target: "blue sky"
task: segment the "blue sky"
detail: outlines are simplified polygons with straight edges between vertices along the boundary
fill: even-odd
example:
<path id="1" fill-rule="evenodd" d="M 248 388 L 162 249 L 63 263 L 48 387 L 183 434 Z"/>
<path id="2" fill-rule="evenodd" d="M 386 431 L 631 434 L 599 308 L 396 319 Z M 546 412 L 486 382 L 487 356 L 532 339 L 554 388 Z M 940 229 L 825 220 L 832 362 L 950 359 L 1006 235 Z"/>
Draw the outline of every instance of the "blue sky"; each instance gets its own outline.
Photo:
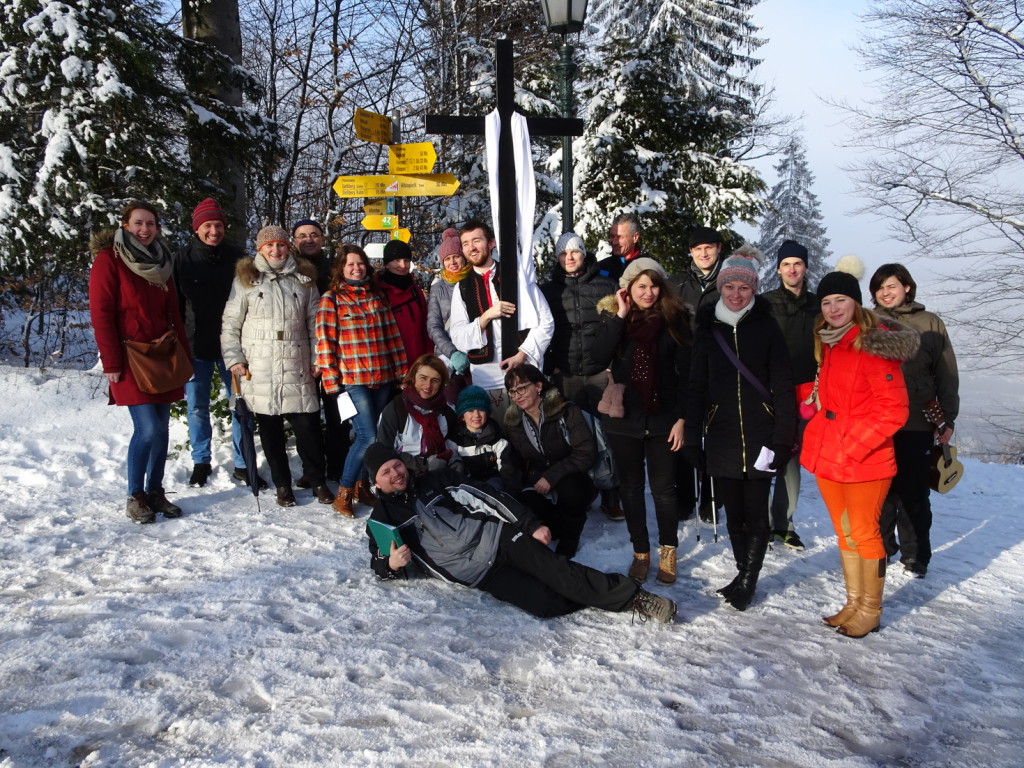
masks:
<path id="1" fill-rule="evenodd" d="M 814 192 L 819 198 L 834 257 L 853 252 L 865 260 L 869 275 L 877 265 L 906 258 L 906 246 L 890 237 L 888 222 L 869 215 L 853 213 L 867 202 L 853 194 L 853 184 L 842 167 L 858 159 L 856 152 L 843 146 L 850 138 L 843 113 L 824 103 L 823 99 L 845 99 L 852 102 L 863 101 L 871 92 L 872 73 L 865 72 L 852 48 L 866 28 L 858 16 L 867 10 L 867 0 L 826 1 L 800 0 L 764 0 L 755 8 L 754 19 L 767 43 L 755 54 L 762 59 L 757 78 L 776 89 L 776 111 L 799 118 L 807 148 L 808 163 L 815 176 Z M 769 186 L 777 181 L 771 162 L 757 164 Z M 743 234 L 756 237 L 756 232 L 740 229 Z"/>

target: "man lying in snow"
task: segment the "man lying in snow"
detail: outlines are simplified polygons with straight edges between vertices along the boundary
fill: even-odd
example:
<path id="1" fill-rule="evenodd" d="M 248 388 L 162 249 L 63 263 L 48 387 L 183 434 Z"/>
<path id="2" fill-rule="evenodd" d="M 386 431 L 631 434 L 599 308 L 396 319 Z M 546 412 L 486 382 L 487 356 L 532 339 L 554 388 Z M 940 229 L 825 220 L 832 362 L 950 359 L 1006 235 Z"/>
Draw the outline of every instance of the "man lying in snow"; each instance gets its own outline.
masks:
<path id="1" fill-rule="evenodd" d="M 676 613 L 675 602 L 647 592 L 626 576 L 601 572 L 555 554 L 548 547 L 552 536 L 528 508 L 490 487 L 475 482 L 445 467 L 413 479 L 396 451 L 378 442 L 368 448 L 363 461 L 378 490 L 371 519 L 397 528 L 403 544 L 390 543 L 390 555 L 383 555 L 370 534 L 371 567 L 383 579 L 396 579 L 413 558 L 432 576 L 484 591 L 542 618 L 564 615 L 588 606 L 616 612 L 631 610 L 664 623 L 671 623 Z"/>

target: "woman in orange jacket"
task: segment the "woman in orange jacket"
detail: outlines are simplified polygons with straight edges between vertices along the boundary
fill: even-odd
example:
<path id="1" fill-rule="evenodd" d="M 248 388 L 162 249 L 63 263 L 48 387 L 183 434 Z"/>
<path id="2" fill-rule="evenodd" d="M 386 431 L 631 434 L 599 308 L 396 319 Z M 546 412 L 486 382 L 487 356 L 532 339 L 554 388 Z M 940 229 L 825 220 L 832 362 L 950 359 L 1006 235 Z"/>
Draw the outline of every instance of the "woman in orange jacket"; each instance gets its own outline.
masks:
<path id="1" fill-rule="evenodd" d="M 822 312 L 815 324 L 815 353 L 820 365 L 815 395 L 818 409 L 806 427 L 800 464 L 814 474 L 837 533 L 847 593 L 847 604 L 837 613 L 823 620 L 848 637 L 862 637 L 879 628 L 886 558 L 878 524 L 881 508 L 896 469 L 892 436 L 905 424 L 908 414 L 908 397 L 900 365 L 917 353 L 919 334 L 890 320 L 883 320 L 861 305 L 862 296 L 858 280 L 865 273 L 859 258 L 847 256 L 819 283 L 818 292 Z"/>

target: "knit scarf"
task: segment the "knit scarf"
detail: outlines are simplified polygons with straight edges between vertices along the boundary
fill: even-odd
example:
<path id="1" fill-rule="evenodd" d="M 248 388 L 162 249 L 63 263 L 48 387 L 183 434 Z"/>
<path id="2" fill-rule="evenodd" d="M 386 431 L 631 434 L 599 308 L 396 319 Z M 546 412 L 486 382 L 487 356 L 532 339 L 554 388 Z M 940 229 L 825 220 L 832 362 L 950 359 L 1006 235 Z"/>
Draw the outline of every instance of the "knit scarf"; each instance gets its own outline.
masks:
<path id="1" fill-rule="evenodd" d="M 822 342 L 831 346 L 835 346 L 846 334 L 854 325 L 852 320 L 840 328 L 832 328 L 826 325 L 818 332 Z"/>
<path id="2" fill-rule="evenodd" d="M 733 311 L 725 305 L 724 299 L 720 298 L 715 307 L 715 315 L 717 319 L 733 327 L 737 326 L 740 320 L 753 308 L 754 302 L 753 298 L 745 307 L 738 311 Z"/>
<path id="3" fill-rule="evenodd" d="M 435 457 L 447 460 L 451 457 L 451 451 L 446 448 L 445 438 L 440 429 L 439 417 L 446 404 L 444 393 L 440 392 L 428 400 L 424 400 L 412 386 L 408 386 L 403 390 L 402 399 L 407 412 L 421 427 L 421 434 L 420 455 L 424 457 Z"/>
<path id="4" fill-rule="evenodd" d="M 164 240 L 158 236 L 148 247 L 142 244 L 134 235 L 122 228 L 118 228 L 115 232 L 113 245 L 115 252 L 132 272 L 152 284 L 167 290 L 167 282 L 171 275 L 171 253 Z"/>
<path id="5" fill-rule="evenodd" d="M 640 395 L 645 415 L 659 412 L 661 406 L 658 392 L 658 380 L 656 364 L 657 356 L 657 341 L 664 328 L 664 319 L 660 314 L 652 313 L 643 314 L 631 313 L 626 328 L 627 337 L 634 345 L 634 352 L 629 374 L 629 383 Z"/>
<path id="6" fill-rule="evenodd" d="M 379 273 L 378 279 L 382 282 L 386 283 L 400 289 L 407 289 L 414 283 L 411 274 L 399 275 L 385 269 Z"/>
<path id="7" fill-rule="evenodd" d="M 449 284 L 453 285 L 458 283 L 463 280 L 472 268 L 472 265 L 467 263 L 461 270 L 455 271 L 450 271 L 446 269 L 442 269 L 440 277 Z"/>

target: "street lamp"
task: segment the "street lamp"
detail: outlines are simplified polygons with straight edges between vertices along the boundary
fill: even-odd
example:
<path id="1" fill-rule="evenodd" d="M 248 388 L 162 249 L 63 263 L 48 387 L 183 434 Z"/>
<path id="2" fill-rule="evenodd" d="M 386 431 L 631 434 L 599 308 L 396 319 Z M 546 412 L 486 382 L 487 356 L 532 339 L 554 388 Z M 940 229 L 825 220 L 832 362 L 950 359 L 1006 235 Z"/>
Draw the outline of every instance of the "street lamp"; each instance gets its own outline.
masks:
<path id="1" fill-rule="evenodd" d="M 574 118 L 573 82 L 577 68 L 573 60 L 573 47 L 567 43 L 567 36 L 582 31 L 586 15 L 587 0 L 540 0 L 549 31 L 563 36 L 558 69 L 561 76 L 562 94 L 562 118 Z M 563 198 L 562 213 L 563 231 L 574 231 L 573 200 L 573 192 L 572 137 L 565 135 L 562 139 L 562 150 Z"/>

